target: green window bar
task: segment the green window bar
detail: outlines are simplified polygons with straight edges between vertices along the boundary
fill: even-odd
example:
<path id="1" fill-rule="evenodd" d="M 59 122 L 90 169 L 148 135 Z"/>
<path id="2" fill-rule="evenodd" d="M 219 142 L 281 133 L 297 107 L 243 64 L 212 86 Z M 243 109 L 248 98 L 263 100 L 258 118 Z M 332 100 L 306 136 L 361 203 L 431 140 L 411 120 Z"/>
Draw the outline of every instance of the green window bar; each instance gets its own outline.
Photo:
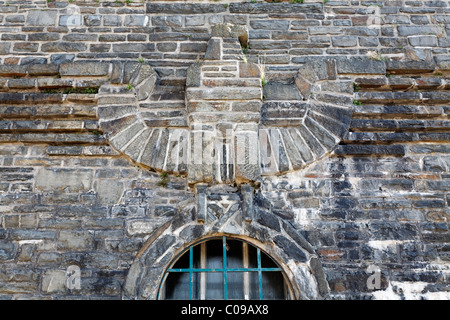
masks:
<path id="1" fill-rule="evenodd" d="M 227 268 L 227 247 L 226 238 L 224 235 L 222 238 L 222 249 L 223 253 L 222 262 L 223 260 L 222 268 L 193 268 L 194 264 L 193 245 L 189 250 L 189 268 L 172 268 L 167 270 L 167 272 L 174 272 L 189 273 L 189 299 L 192 300 L 193 299 L 193 295 L 194 273 L 213 272 L 219 272 L 223 273 L 224 287 L 224 300 L 227 300 L 228 291 L 227 278 L 227 272 L 258 272 L 259 299 L 263 301 L 263 293 L 262 272 L 277 272 L 282 271 L 281 268 L 263 268 L 261 264 L 261 252 L 259 248 L 257 248 L 257 268 Z"/>

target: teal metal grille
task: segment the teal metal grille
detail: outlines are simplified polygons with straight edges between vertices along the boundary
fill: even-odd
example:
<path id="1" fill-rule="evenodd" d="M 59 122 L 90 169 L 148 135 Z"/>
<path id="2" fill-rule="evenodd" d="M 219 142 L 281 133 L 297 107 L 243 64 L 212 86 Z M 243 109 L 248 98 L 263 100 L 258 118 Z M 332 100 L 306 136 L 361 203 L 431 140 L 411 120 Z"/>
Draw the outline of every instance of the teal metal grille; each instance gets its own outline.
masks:
<path id="1" fill-rule="evenodd" d="M 166 271 L 169 273 L 189 273 L 189 299 L 193 301 L 194 294 L 193 290 L 194 284 L 194 273 L 223 273 L 223 287 L 224 299 L 227 300 L 228 296 L 228 281 L 227 277 L 229 272 L 253 272 L 258 274 L 259 299 L 263 300 L 263 285 L 262 272 L 280 272 L 283 270 L 278 267 L 262 267 L 261 260 L 261 250 L 256 247 L 257 267 L 255 268 L 231 268 L 227 267 L 227 239 L 224 235 L 222 238 L 222 262 L 223 260 L 222 268 L 194 268 L 194 253 L 193 246 L 189 248 L 189 268 L 171 268 Z"/>

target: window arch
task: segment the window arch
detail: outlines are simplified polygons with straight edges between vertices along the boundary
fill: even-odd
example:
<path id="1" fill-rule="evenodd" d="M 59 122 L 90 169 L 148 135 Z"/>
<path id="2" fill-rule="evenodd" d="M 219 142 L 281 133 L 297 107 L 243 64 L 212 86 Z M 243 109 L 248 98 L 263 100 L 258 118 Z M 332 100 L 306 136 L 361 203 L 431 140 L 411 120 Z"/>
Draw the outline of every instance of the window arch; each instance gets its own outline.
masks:
<path id="1" fill-rule="evenodd" d="M 224 300 L 232 299 L 255 300 L 268 300 L 291 299 L 291 293 L 290 286 L 284 273 L 280 267 L 273 259 L 256 247 L 249 243 L 242 240 L 223 236 L 224 237 L 208 239 L 195 244 L 183 252 L 172 264 L 166 272 L 159 290 L 158 299 L 181 300 L 211 300 L 215 299 Z"/>

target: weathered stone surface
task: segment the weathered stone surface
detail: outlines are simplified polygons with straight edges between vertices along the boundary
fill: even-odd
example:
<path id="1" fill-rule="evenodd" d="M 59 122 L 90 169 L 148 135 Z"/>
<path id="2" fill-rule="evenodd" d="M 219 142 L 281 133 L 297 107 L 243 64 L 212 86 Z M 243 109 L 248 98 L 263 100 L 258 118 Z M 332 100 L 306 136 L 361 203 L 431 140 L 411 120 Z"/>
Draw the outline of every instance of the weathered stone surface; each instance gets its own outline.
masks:
<path id="1" fill-rule="evenodd" d="M 57 12 L 58 11 L 50 10 L 33 10 L 28 13 L 27 20 L 27 24 L 31 25 L 32 26 L 51 26 L 56 24 Z"/>
<path id="2" fill-rule="evenodd" d="M 51 42 L 45 43 L 41 45 L 41 50 L 44 52 L 81 52 L 87 50 L 87 45 L 83 43 L 79 43 L 65 42 L 60 41 L 56 42 Z"/>
<path id="3" fill-rule="evenodd" d="M 60 294 L 65 292 L 67 287 L 66 280 L 67 280 L 66 276 L 66 272 L 62 270 L 47 270 L 43 276 L 42 283 L 42 289 L 45 293 L 49 294 L 53 294 L 58 293 Z"/>
<path id="4" fill-rule="evenodd" d="M 277 83 L 271 82 L 263 87 L 263 95 L 265 96 L 265 100 L 275 100 L 279 101 L 288 100 L 295 100 L 293 101 L 303 100 L 296 86 L 292 85 L 288 85 Z"/>
<path id="5" fill-rule="evenodd" d="M 111 140 L 112 145 L 119 150 L 120 150 L 125 147 L 128 143 L 132 141 L 133 138 L 146 128 L 145 124 L 141 121 L 137 121 L 118 134 L 114 136 Z"/>
<path id="6" fill-rule="evenodd" d="M 276 13 L 287 13 L 291 14 L 296 13 L 321 13 L 322 9 L 322 5 L 318 3 L 304 4 L 300 4 L 292 6 L 286 3 L 271 3 L 273 4 L 265 3 L 231 3 L 230 6 L 230 13 L 249 13 L 253 14 Z"/>
<path id="7" fill-rule="evenodd" d="M 150 14 L 154 13 L 173 14 L 197 14 L 214 13 L 218 13 L 223 12 L 227 10 L 223 4 L 181 4 L 176 3 L 172 4 L 154 3 L 147 4 L 146 12 Z"/>
<path id="8" fill-rule="evenodd" d="M 93 173 L 91 170 L 75 169 L 51 168 L 42 168 L 36 172 L 35 188 L 42 191 L 53 191 L 58 190 L 68 192 L 77 192 L 88 191 L 91 187 L 93 179 Z"/>
<path id="9" fill-rule="evenodd" d="M 274 241 L 290 258 L 295 260 L 296 261 L 306 261 L 307 258 L 305 253 L 294 243 L 284 236 L 278 235 L 274 237 Z"/>
<path id="10" fill-rule="evenodd" d="M 201 70 L 201 65 L 197 63 L 194 63 L 188 68 L 187 73 L 186 86 L 191 87 L 199 87 L 201 84 L 200 74 Z"/>
<path id="11" fill-rule="evenodd" d="M 386 74 L 386 67 L 384 61 L 373 60 L 366 58 L 350 58 L 346 59 L 337 59 L 337 72 L 341 74 Z"/>
<path id="12" fill-rule="evenodd" d="M 209 40 L 207 49 L 205 55 L 205 59 L 208 60 L 221 60 L 222 49 L 221 40 L 218 38 L 213 38 Z"/>
<path id="13" fill-rule="evenodd" d="M 226 100 L 261 99 L 262 95 L 262 90 L 259 88 L 236 88 L 218 87 L 216 88 L 205 88 L 197 90 L 192 88 L 188 89 L 186 93 L 189 100 Z"/>
<path id="14" fill-rule="evenodd" d="M 61 76 L 105 76 L 109 74 L 109 63 L 102 63 L 80 62 L 73 62 L 71 63 L 64 63 L 60 65 L 60 72 Z"/>
<path id="15" fill-rule="evenodd" d="M 76 251 L 83 250 L 89 250 L 93 248 L 93 235 L 88 231 L 77 231 L 61 230 L 59 236 L 58 248 L 62 250 L 72 250 Z"/>

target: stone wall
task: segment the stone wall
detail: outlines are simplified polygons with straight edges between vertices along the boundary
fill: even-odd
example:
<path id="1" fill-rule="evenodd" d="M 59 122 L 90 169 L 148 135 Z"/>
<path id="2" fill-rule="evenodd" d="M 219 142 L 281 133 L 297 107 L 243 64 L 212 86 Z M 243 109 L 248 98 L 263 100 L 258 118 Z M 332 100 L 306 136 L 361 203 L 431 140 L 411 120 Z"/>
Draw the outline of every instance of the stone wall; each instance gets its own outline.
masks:
<path id="1" fill-rule="evenodd" d="M 216 1 L 191 2 L 161 1 L 97 1 L 9 1 L 0 3 L 0 299 L 155 299 L 164 271 L 179 253 L 200 239 L 224 234 L 251 242 L 270 254 L 282 267 L 293 287 L 296 299 L 449 299 L 449 171 L 450 33 L 450 4 L 446 1 L 338 1 L 291 3 Z M 242 166 L 241 173 L 216 181 L 205 174 L 191 179 L 194 168 L 165 160 L 191 129 L 190 113 L 196 110 L 188 90 L 195 91 L 196 67 L 214 59 L 214 42 L 228 38 L 212 31 L 227 25 L 238 26 L 232 47 L 221 47 L 220 62 L 229 53 L 238 68 L 247 68 L 237 87 L 258 89 L 257 103 L 241 111 L 260 127 L 251 132 L 269 136 L 269 145 L 283 141 L 267 154 L 255 147 L 257 155 L 277 154 L 272 163 L 254 174 L 254 167 Z M 225 64 L 201 72 L 219 72 L 213 79 L 229 89 L 238 85 L 229 81 Z M 68 267 L 79 266 L 82 280 L 79 289 L 67 287 Z M 371 289 L 367 282 L 371 275 L 380 275 L 380 286 Z M 213 123 L 240 122 L 226 113 L 226 121 L 214 119 Z M 241 42 L 242 29 L 248 33 L 248 40 Z M 252 82 L 250 66 L 258 67 Z"/>

